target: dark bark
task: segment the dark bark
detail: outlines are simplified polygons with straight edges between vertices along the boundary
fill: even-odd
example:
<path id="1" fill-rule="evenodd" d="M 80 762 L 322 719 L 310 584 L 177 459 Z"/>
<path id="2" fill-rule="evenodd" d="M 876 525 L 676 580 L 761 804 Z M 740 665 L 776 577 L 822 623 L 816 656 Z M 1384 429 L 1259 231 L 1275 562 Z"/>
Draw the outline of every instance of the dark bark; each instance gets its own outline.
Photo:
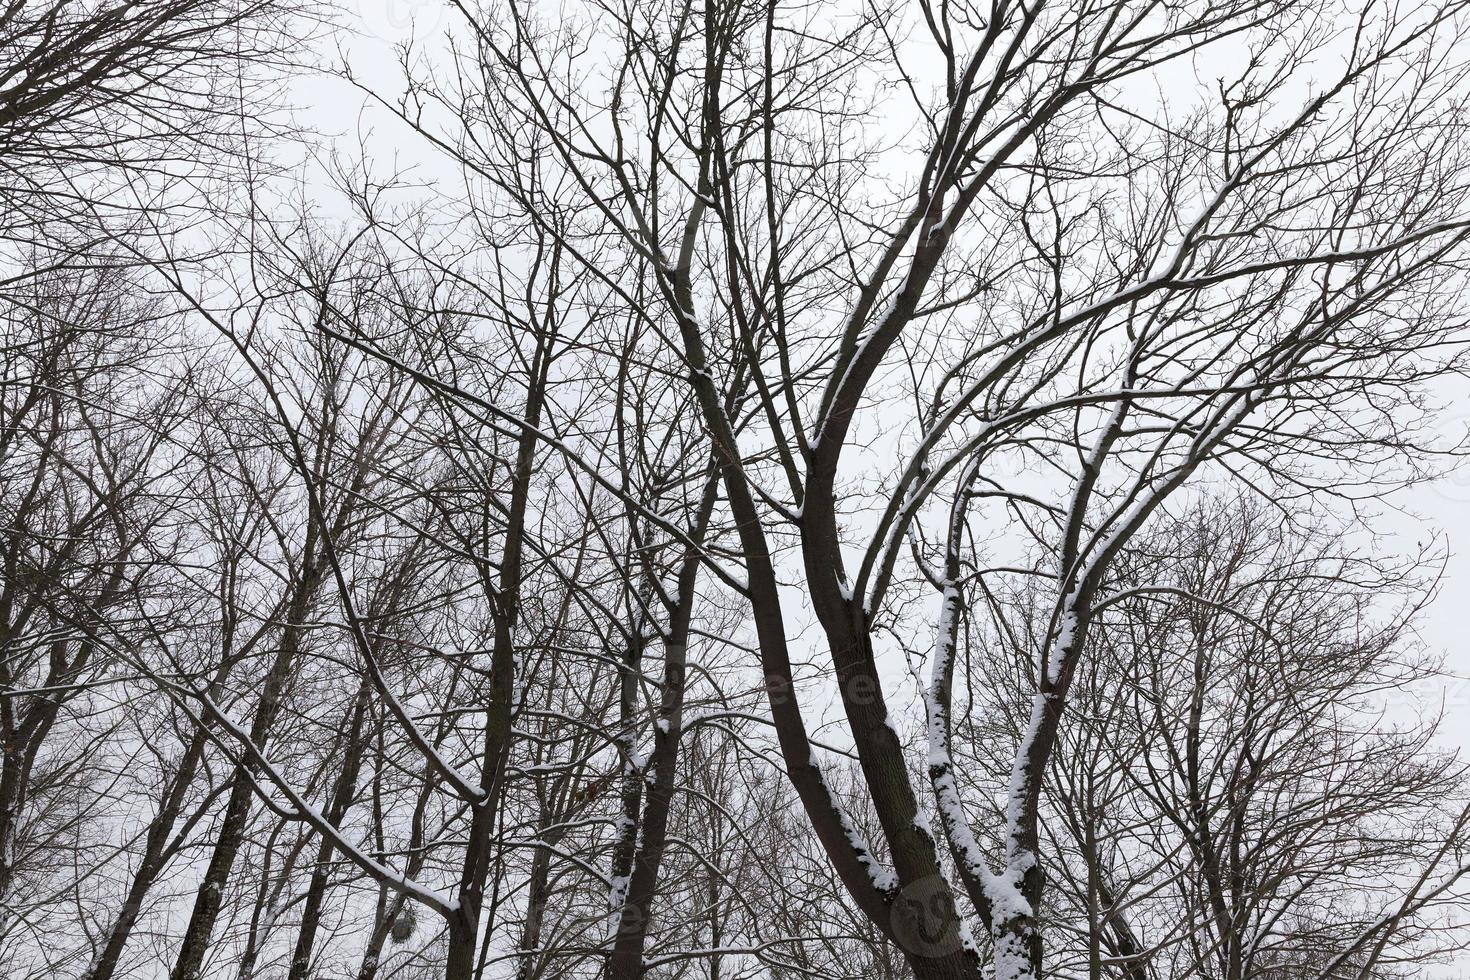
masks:
<path id="1" fill-rule="evenodd" d="M 676 784 L 686 682 L 687 649 L 702 555 L 698 554 L 714 505 L 718 482 L 712 472 L 706 483 L 691 537 L 692 541 L 681 561 L 674 607 L 664 639 L 665 651 L 658 720 L 654 733 L 654 746 L 648 764 L 654 773 L 639 825 L 641 843 L 636 852 L 626 898 L 619 914 L 613 949 L 606 964 L 609 980 L 639 980 L 643 975 L 643 953 L 653 914 L 653 904 L 667 839 L 667 827 Z"/>
<path id="2" fill-rule="evenodd" d="M 365 679 L 360 685 L 351 708 L 346 736 L 346 749 L 325 815 L 333 827 L 340 827 L 355 798 L 356 782 L 367 750 L 363 731 L 371 688 Z M 310 881 L 302 906 L 301 920 L 288 974 L 288 980 L 307 980 L 323 901 L 326 895 L 333 847 L 330 840 L 323 838 L 319 843 Z"/>
<path id="3" fill-rule="evenodd" d="M 225 809 L 210 860 L 200 884 L 171 976 L 171 980 L 200 980 L 203 962 L 223 903 L 223 896 L 249 823 L 255 791 L 253 777 L 258 767 L 247 757 L 242 757 L 232 772 Z M 250 741 L 259 749 L 265 749 L 287 692 L 287 685 L 296 664 L 311 603 L 326 574 L 326 565 L 315 548 L 316 533 L 314 527 L 309 531 L 304 572 L 294 586 L 280 642 L 262 688 L 249 732 Z"/>

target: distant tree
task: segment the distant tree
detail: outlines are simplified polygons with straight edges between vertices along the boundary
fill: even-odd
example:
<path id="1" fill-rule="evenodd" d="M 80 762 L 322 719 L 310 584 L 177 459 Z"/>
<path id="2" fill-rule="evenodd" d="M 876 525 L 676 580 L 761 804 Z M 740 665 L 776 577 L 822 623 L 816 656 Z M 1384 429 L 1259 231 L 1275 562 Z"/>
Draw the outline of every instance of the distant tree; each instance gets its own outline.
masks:
<path id="1" fill-rule="evenodd" d="M 59 263 L 95 264 L 105 252 L 113 263 L 123 258 L 107 244 L 113 237 L 163 223 L 175 229 L 204 223 L 212 206 L 224 204 L 223 186 L 243 175 L 242 164 L 262 167 L 261 154 L 241 152 L 280 124 L 270 110 L 286 66 L 317 16 L 311 5 L 267 0 L 38 0 L 15 0 L 0 11 L 0 252 L 7 262 L 0 285 Z"/>
<path id="2" fill-rule="evenodd" d="M 1319 525 L 1246 498 L 1206 498 L 1160 520 L 1117 565 L 1112 600 L 1099 613 L 1060 760 L 1043 794 L 1044 852 L 1054 892 L 1043 913 L 1059 974 L 1139 980 L 1198 977 L 1238 980 L 1405 976 L 1461 950 L 1464 938 L 1439 928 L 1462 912 L 1470 886 L 1470 815 L 1465 765 L 1437 744 L 1438 717 L 1407 710 L 1437 677 L 1433 663 L 1415 650 L 1411 618 L 1425 597 L 1419 568 L 1355 550 Z M 1007 635 L 1034 641 L 1044 628 L 1020 594 L 998 600 L 1008 617 L 976 632 L 970 642 L 1005 648 Z M 988 755 L 962 765 L 987 767 L 994 786 L 1006 779 L 1005 736 L 984 729 L 984 695 L 956 740 Z M 1020 736 L 1024 703 L 1004 706 L 1010 741 Z M 995 691 L 1014 692 L 1016 681 L 998 675 Z M 1019 648 L 1016 662 L 1026 674 L 1031 659 Z"/>
<path id="3" fill-rule="evenodd" d="M 106 637 L 150 647 L 149 617 L 166 614 L 174 603 L 169 566 L 183 560 L 169 505 L 179 456 L 162 434 L 192 409 L 187 360 L 165 363 L 170 350 L 157 329 L 158 307 L 135 298 L 136 281 L 113 270 L 59 271 L 34 276 L 19 291 L 26 304 L 0 306 L 0 629 L 0 958 L 10 976 L 68 967 L 78 919 L 108 914 L 92 878 L 111 860 L 117 834 L 110 805 L 127 785 L 144 782 L 153 763 L 144 732 L 158 719 L 144 706 L 129 707 L 128 670 L 112 656 Z"/>

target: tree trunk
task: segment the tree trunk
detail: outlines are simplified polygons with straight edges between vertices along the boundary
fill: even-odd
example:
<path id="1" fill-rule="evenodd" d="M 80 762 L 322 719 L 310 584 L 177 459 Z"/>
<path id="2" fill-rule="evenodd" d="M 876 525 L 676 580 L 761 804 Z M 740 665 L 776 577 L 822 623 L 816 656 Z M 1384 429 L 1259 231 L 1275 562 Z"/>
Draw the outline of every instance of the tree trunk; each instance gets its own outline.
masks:
<path id="1" fill-rule="evenodd" d="M 300 925 L 287 980 L 307 980 L 321 909 L 327 890 L 330 860 L 333 850 L 330 840 L 323 838 L 319 845 L 316 859 L 302 909 Z M 362 732 L 371 687 L 365 678 L 360 684 L 354 702 L 348 727 L 346 752 L 339 777 L 334 786 L 326 817 L 333 827 L 339 827 L 353 801 L 353 796 L 366 748 Z"/>

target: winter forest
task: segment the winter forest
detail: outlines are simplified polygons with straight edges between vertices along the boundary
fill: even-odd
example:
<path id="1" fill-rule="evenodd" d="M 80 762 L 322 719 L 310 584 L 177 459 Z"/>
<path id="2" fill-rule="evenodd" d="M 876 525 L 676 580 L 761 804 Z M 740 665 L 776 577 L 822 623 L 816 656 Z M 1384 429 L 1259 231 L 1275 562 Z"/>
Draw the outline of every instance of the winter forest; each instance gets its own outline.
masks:
<path id="1" fill-rule="evenodd" d="M 1470 976 L 1470 695 L 1463 625 L 1470 419 L 1470 0 L 273 0 L 7 0 L 0 9 L 0 978 L 7 980 L 1441 980 Z"/>

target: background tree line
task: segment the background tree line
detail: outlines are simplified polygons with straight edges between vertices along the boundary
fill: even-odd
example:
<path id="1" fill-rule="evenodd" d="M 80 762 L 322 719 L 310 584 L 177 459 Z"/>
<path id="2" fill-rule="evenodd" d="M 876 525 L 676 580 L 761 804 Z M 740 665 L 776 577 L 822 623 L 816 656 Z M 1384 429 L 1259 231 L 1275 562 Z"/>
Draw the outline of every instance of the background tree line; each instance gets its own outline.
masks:
<path id="1" fill-rule="evenodd" d="M 1457 601 L 1435 546 L 1407 555 L 1370 534 L 1395 491 L 1456 465 L 1463 436 L 1439 423 L 1466 370 L 1467 5 L 1282 0 L 820 4 L 765 2 L 453 3 L 436 30 L 399 45 L 393 84 L 352 55 L 350 11 L 261 0 L 19 0 L 0 13 L 0 801 L 0 973 L 12 978 L 947 977 L 1286 980 L 1436 976 L 1470 941 L 1470 785 L 1431 708 L 1441 664 L 1414 632 L 1426 604 Z M 438 181 L 300 123 L 293 86 L 324 75 L 352 88 Z"/>

